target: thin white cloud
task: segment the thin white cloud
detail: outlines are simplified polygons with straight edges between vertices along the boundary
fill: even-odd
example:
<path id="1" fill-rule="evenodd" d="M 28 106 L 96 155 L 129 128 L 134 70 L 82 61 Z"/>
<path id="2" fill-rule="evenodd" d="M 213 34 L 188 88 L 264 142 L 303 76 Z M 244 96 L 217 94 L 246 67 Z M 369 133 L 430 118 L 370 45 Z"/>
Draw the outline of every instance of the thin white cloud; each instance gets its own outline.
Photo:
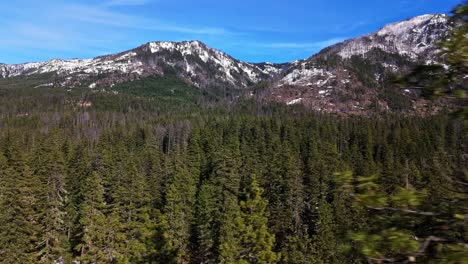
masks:
<path id="1" fill-rule="evenodd" d="M 71 56 L 88 57 L 100 55 L 104 53 L 121 51 L 151 40 L 158 40 L 162 37 L 146 38 L 140 38 L 138 32 L 147 31 L 143 35 L 159 35 L 166 36 L 162 32 L 170 33 L 170 40 L 183 39 L 206 39 L 232 36 L 236 33 L 221 28 L 209 27 L 198 27 L 193 25 L 175 24 L 162 21 L 153 18 L 135 15 L 128 13 L 123 10 L 117 11 L 110 6 L 100 5 L 71 4 L 50 1 L 44 4 L 40 13 L 36 13 L 35 7 L 25 6 L 22 11 L 18 8 L 12 8 L 18 19 L 11 20 L 0 18 L 0 22 L 4 23 L 0 29 L 0 33 L 3 37 L 0 43 L 0 49 L 13 52 L 21 52 L 33 58 L 45 58 Z M 4 61 L 9 56 L 3 56 L 0 52 L 0 60 Z"/>
<path id="2" fill-rule="evenodd" d="M 181 33 L 203 35 L 219 35 L 226 34 L 229 32 L 222 28 L 208 27 L 193 27 L 176 25 L 172 25 L 153 19 L 116 12 L 106 8 L 101 8 L 93 6 L 79 5 L 68 5 L 70 6 L 60 7 L 59 12 L 55 11 L 53 12 L 60 15 L 62 19 L 70 19 L 78 21 L 102 25 L 116 27 L 129 28 L 145 30 L 161 31 Z"/>
<path id="3" fill-rule="evenodd" d="M 20 51 L 34 55 L 35 53 L 40 54 L 47 51 L 64 52 L 68 52 L 73 53 L 79 50 L 84 49 L 89 54 L 93 56 L 102 55 L 101 51 L 103 47 L 107 47 L 112 45 L 113 41 L 121 39 L 121 37 L 111 34 L 102 39 L 100 34 L 93 34 L 73 31 L 66 27 L 57 27 L 51 28 L 44 25 L 40 25 L 29 23 L 22 23 L 18 24 L 7 24 L 5 28 L 0 28 L 0 35 L 5 36 L 0 43 L 0 49 L 4 49 Z"/>
<path id="4" fill-rule="evenodd" d="M 22 36 L 31 38 L 42 41 L 56 41 L 61 39 L 62 38 L 62 34 L 52 30 L 33 24 L 26 23 L 22 23 L 15 26 L 14 33 L 15 34 Z"/>
<path id="5" fill-rule="evenodd" d="M 313 49 L 324 48 L 343 41 L 347 38 L 333 38 L 328 40 L 313 42 L 302 43 L 300 42 L 281 42 L 275 43 L 259 44 L 258 46 L 269 48 L 288 49 Z"/>
<path id="6" fill-rule="evenodd" d="M 151 0 L 110 0 L 105 3 L 106 6 L 134 6 L 145 5 L 153 1 Z"/>

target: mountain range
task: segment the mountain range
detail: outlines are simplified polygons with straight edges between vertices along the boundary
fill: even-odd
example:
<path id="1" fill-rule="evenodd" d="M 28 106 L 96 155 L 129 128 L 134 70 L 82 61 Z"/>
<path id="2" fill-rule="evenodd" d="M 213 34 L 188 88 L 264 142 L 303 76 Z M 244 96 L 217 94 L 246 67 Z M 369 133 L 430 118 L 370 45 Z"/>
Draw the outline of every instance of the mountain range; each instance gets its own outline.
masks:
<path id="1" fill-rule="evenodd" d="M 79 59 L 67 60 L 55 59 L 44 62 L 17 64 L 0 64 L 0 78 L 21 80 L 21 77 L 46 74 L 48 81 L 37 86 L 53 86 L 70 88 L 83 87 L 95 90 L 112 90 L 114 86 L 157 76 L 172 76 L 192 87 L 217 94 L 234 97 L 242 95 L 253 97 L 260 101 L 274 101 L 291 105 L 300 104 L 318 111 L 350 113 L 364 113 L 370 110 L 400 110 L 423 109 L 429 103 L 420 98 L 417 91 L 407 90 L 395 90 L 389 83 L 393 76 L 407 72 L 417 64 L 444 63 L 439 55 L 437 43 L 447 37 L 452 27 L 449 16 L 442 14 L 420 16 L 387 25 L 376 32 L 345 41 L 326 48 L 307 59 L 281 64 L 243 62 L 221 51 L 211 48 L 199 41 L 169 42 L 150 42 L 128 51 L 89 59 Z"/>

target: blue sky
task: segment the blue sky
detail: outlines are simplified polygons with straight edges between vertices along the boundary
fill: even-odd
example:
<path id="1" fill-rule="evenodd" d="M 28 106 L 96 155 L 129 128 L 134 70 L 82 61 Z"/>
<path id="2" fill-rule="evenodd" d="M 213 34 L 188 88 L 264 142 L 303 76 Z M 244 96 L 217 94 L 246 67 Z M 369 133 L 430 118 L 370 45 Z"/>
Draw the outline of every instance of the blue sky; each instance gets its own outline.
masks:
<path id="1" fill-rule="evenodd" d="M 56 58 L 87 58 L 130 49 L 150 41 L 165 41 L 200 40 L 239 59 L 254 62 L 268 61 L 283 62 L 306 58 L 327 46 L 345 39 L 372 32 L 389 23 L 428 13 L 447 13 L 461 0 L 80 0 L 0 0 L 0 63 L 16 63 L 46 60 Z"/>

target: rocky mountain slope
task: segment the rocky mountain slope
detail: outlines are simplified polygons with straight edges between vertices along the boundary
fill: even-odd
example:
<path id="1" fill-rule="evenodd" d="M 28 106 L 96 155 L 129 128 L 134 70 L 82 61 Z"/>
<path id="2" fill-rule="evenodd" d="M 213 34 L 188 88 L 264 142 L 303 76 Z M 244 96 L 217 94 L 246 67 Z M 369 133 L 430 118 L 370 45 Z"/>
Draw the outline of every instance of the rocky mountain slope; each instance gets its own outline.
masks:
<path id="1" fill-rule="evenodd" d="M 57 59 L 45 62 L 18 64 L 12 65 L 0 64 L 0 78 L 8 78 L 48 73 L 53 75 L 52 79 L 46 85 L 69 87 L 82 87 L 110 89 L 115 85 L 151 76 L 162 76 L 170 74 L 191 85 L 203 89 L 218 89 L 227 87 L 248 92 L 267 100 L 283 102 L 290 105 L 302 104 L 319 111 L 364 113 L 370 109 L 385 109 L 398 110 L 402 108 L 417 107 L 419 102 L 417 92 L 408 90 L 400 91 L 389 89 L 387 84 L 392 75 L 404 73 L 417 64 L 429 64 L 439 61 L 437 43 L 447 37 L 452 26 L 447 15 L 423 15 L 403 21 L 387 25 L 376 32 L 342 42 L 327 48 L 307 59 L 284 64 L 262 63 L 255 64 L 240 61 L 220 51 L 210 48 L 198 41 L 176 42 L 151 42 L 131 50 L 116 54 L 88 59 L 63 60 Z M 262 89 L 258 89 L 258 83 L 262 83 Z"/>
<path id="2" fill-rule="evenodd" d="M 338 112 L 360 112 L 368 110 L 370 107 L 395 108 L 399 107 L 397 100 L 403 101 L 408 98 L 417 97 L 416 92 L 407 90 L 401 92 L 407 96 L 403 97 L 395 91 L 386 89 L 387 83 L 392 76 L 406 72 L 413 66 L 417 64 L 431 64 L 439 60 L 437 43 L 447 37 L 451 28 L 449 17 L 445 15 L 423 15 L 407 20 L 387 25 L 378 31 L 371 34 L 348 40 L 324 49 L 317 54 L 305 60 L 293 62 L 288 69 L 281 73 L 280 77 L 275 80 L 273 89 L 269 91 L 271 99 L 291 104 L 302 103 L 318 110 Z"/>
<path id="3" fill-rule="evenodd" d="M 239 61 L 220 51 L 208 47 L 199 41 L 189 41 L 185 42 L 151 42 L 134 49 L 117 54 L 87 59 L 62 60 L 56 59 L 44 62 L 9 65 L 0 64 L 0 77 L 9 78 L 18 76 L 48 73 L 56 73 L 56 82 L 62 86 L 79 86 L 87 83 L 90 88 L 112 86 L 117 83 L 133 80 L 153 75 L 163 75 L 168 72 L 174 73 L 180 78 L 197 87 L 216 86 L 229 86 L 243 88 L 250 86 L 260 81 L 268 79 L 280 71 L 272 64 L 261 64 L 257 65 Z"/>
<path id="4" fill-rule="evenodd" d="M 372 50 L 376 48 L 388 53 L 394 53 L 408 57 L 413 60 L 434 56 L 436 49 L 435 44 L 447 36 L 447 33 L 450 28 L 448 15 L 437 14 L 435 15 L 425 15 L 419 16 L 403 21 L 394 23 L 387 25 L 375 33 L 349 40 L 329 48 L 324 51 L 320 54 L 322 56 L 336 53 L 343 58 L 349 58 L 355 55 L 362 55 L 364 56 Z"/>

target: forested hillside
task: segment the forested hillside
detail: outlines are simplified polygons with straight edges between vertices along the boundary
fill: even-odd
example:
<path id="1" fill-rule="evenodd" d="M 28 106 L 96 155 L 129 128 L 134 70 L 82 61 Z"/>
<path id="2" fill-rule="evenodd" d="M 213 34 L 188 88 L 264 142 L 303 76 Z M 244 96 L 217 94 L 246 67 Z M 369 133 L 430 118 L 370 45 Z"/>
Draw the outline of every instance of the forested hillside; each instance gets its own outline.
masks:
<path id="1" fill-rule="evenodd" d="M 462 263 L 466 258 L 466 173 L 466 123 L 443 114 L 425 118 L 390 115 L 370 118 L 314 114 L 303 109 L 278 106 L 261 107 L 247 101 L 232 107 L 164 106 L 145 108 L 145 101 L 124 95 L 108 95 L 112 97 L 86 96 L 92 104 L 85 107 L 76 103 L 82 96 L 52 90 L 45 96 L 30 97 L 34 90 L 12 90 L 3 88 L 0 126 L 0 263 L 123 263 L 360 263 L 403 262 L 415 259 L 422 263 Z M 12 100 L 25 103 L 11 107 Z"/>
<path id="2" fill-rule="evenodd" d="M 16 74 L 15 70 L 29 72 L 32 65 L 13 65 L 5 78 L 0 79 L 0 264 L 52 263 L 57 264 L 122 264 L 133 263 L 230 264 L 439 263 L 468 264 L 468 189 L 467 32 L 468 9 L 465 3 L 454 10 L 453 22 L 460 24 L 440 46 L 446 64 L 411 67 L 406 74 L 387 81 L 392 90 L 383 90 L 382 99 L 398 111 L 381 111 L 377 101 L 371 111 L 325 111 L 300 102 L 305 99 L 284 83 L 282 87 L 295 99 L 284 104 L 282 100 L 268 100 L 268 82 L 259 82 L 248 94 L 227 86 L 218 79 L 224 76 L 231 84 L 246 87 L 270 74 L 277 75 L 286 65 L 243 63 L 197 42 L 170 43 L 160 42 L 141 47 L 140 53 L 121 54 L 89 60 L 53 61 L 40 63 L 34 74 Z M 407 25 L 419 20 L 428 31 L 446 30 L 446 17 L 429 15 L 387 26 L 375 34 L 336 45 L 350 60 L 336 74 L 354 70 L 364 84 L 368 73 L 374 74 L 374 65 L 354 54 L 365 52 L 368 58 L 384 56 L 385 61 L 398 62 L 403 56 L 383 55 L 372 46 L 383 46 L 379 36 L 391 29 L 406 40 L 388 48 L 412 47 L 413 38 L 405 39 L 408 32 L 418 33 Z M 94 78 L 76 85 L 47 83 L 55 74 L 49 64 L 58 64 L 63 72 L 72 66 L 74 77 L 80 78 L 83 67 L 91 65 L 105 70 L 112 89 L 101 89 Z M 301 85 L 314 79 L 320 87 L 334 77 L 306 61 L 296 62 L 283 79 Z M 117 59 L 125 65 L 124 58 L 156 53 L 151 69 L 135 68 L 148 71 L 136 79 L 133 71 L 118 76 L 103 60 Z M 173 52 L 166 57 L 173 60 L 182 49 L 190 77 L 210 85 L 202 89 L 197 82 L 186 82 L 174 71 L 157 74 L 161 65 L 155 64 L 167 48 Z M 430 105 L 413 104 L 401 94 L 401 89 L 414 90 L 425 100 L 437 100 L 437 111 Z M 332 49 L 325 52 L 328 58 L 312 58 L 323 67 L 332 66 L 336 61 Z M 189 58 L 194 60 L 204 78 L 190 72 Z M 227 71 L 221 76 L 208 63 L 210 55 L 214 65 L 222 65 Z M 365 96 L 366 90 L 357 89 L 344 96 Z M 360 42 L 370 42 L 372 47 L 363 50 Z M 316 91 L 320 99 L 328 94 L 325 90 Z M 117 80 L 123 76 L 132 78 L 132 82 Z M 416 111 L 410 113 L 401 110 L 410 106 Z M 191 55 L 192 48 L 200 57 L 200 61 Z M 353 109 L 362 109 L 357 105 L 348 105 Z"/>

